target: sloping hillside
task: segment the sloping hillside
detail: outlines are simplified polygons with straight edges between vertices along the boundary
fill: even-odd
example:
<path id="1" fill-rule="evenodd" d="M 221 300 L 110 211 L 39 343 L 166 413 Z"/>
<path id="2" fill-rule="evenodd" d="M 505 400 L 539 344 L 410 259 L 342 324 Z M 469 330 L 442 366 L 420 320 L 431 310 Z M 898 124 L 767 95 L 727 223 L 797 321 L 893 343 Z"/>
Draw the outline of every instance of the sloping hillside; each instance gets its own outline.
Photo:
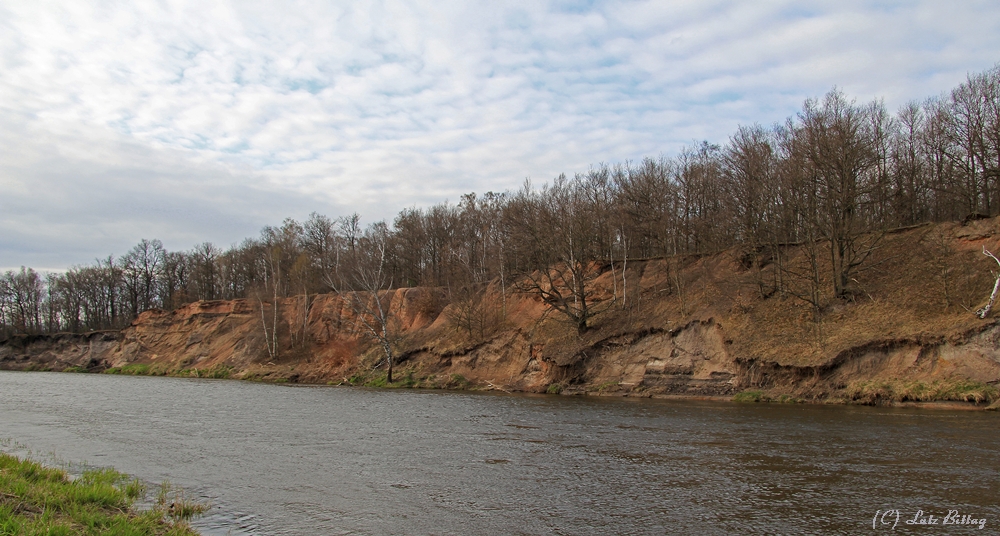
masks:
<path id="1" fill-rule="evenodd" d="M 591 298 L 598 313 L 583 335 L 531 292 L 500 293 L 497 283 L 480 296 L 449 300 L 447 289 L 415 288 L 387 291 L 399 355 L 395 375 L 409 385 L 432 387 L 474 387 L 516 391 L 653 395 L 731 395 L 748 389 L 811 400 L 852 399 L 873 403 L 889 397 L 919 399 L 927 389 L 966 385 L 966 392 L 939 397 L 990 400 L 1000 379 L 1000 329 L 994 315 L 980 320 L 971 311 L 986 303 L 997 264 L 982 254 L 982 247 L 1000 251 L 1000 219 L 912 227 L 881 236 L 872 255 L 855 277 L 853 300 L 831 299 L 826 269 L 818 270 L 819 279 L 807 277 L 808 245 L 784 245 L 781 260 L 756 257 L 756 251 L 729 250 L 710 255 L 609 262 L 594 265 Z M 233 376 L 239 378 L 322 383 L 378 383 L 382 355 L 354 313 L 338 296 L 330 294 L 279 300 L 276 313 L 272 303 L 245 300 L 196 302 L 173 311 L 148 310 L 124 331 L 11 338 L 0 345 L 0 368 L 63 370 L 72 367 L 98 371 L 114 367 L 136 372 Z M 813 284 L 820 290 L 817 305 L 797 296 L 809 297 Z M 268 350 L 277 327 L 277 352 Z"/>

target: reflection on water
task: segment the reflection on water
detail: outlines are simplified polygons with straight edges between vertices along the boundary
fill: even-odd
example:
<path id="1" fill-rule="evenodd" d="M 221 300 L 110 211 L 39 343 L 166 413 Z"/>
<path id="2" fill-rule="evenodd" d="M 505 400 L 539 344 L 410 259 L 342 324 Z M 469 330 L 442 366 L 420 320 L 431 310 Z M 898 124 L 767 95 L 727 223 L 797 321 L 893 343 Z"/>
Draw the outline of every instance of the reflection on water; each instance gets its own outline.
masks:
<path id="1" fill-rule="evenodd" d="M 54 452 L 59 459 L 111 466 L 149 481 L 167 480 L 212 502 L 213 513 L 195 524 L 205 534 L 473 534 L 856 533 L 871 531 L 875 512 L 896 509 L 908 520 L 919 510 L 942 517 L 952 510 L 986 519 L 987 533 L 1000 528 L 1000 464 L 996 435 L 997 415 L 973 412 L 581 398 L 265 385 L 244 382 L 45 373 L 0 373 L 0 438 L 11 438 L 38 453 Z M 941 527 L 940 533 L 979 530 L 977 526 Z M 900 521 L 894 532 L 928 532 Z"/>

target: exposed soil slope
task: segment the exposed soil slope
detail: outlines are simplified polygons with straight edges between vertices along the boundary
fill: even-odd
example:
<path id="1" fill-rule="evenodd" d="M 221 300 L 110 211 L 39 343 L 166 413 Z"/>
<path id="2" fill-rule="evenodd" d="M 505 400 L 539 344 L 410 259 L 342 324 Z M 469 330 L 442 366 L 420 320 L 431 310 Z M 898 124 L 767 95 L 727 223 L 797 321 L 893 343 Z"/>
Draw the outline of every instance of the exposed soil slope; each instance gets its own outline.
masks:
<path id="1" fill-rule="evenodd" d="M 711 255 L 628 261 L 624 274 L 621 259 L 594 267 L 601 274 L 592 282 L 595 306 L 601 311 L 583 336 L 533 295 L 514 292 L 505 298 L 492 286 L 481 303 L 449 303 L 446 289 L 413 288 L 388 291 L 396 317 L 400 357 L 395 374 L 423 386 L 470 386 L 519 391 L 593 392 L 644 395 L 727 395 L 751 388 L 811 399 L 850 397 L 860 382 L 877 380 L 930 382 L 964 380 L 996 385 L 1000 380 L 1000 328 L 994 314 L 982 321 L 971 312 L 987 299 L 997 264 L 980 253 L 983 247 L 1000 250 L 1000 219 L 914 227 L 885 234 L 871 259 L 855 277 L 854 300 L 822 299 L 818 308 L 795 296 L 808 294 L 810 279 L 802 276 L 807 259 L 805 245 L 784 245 L 783 269 L 754 251 L 730 250 Z M 323 383 L 376 378 L 380 354 L 351 310 L 334 294 L 280 299 L 276 318 L 271 304 L 247 300 L 197 302 L 173 311 L 148 310 L 123 332 L 14 337 L 0 344 L 0 369 L 62 369 L 73 366 L 94 370 L 142 363 L 159 372 L 226 370 L 237 377 Z M 278 355 L 270 354 L 264 341 L 277 324 Z M 829 274 L 821 268 L 822 296 L 830 294 Z"/>

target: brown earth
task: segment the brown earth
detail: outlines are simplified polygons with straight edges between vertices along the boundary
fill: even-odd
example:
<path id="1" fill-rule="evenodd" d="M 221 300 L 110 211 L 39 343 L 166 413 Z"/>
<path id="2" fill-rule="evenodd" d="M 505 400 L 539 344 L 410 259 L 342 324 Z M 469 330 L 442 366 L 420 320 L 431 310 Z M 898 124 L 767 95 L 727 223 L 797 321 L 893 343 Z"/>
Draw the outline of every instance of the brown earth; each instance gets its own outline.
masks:
<path id="1" fill-rule="evenodd" d="M 997 264 L 982 254 L 982 247 L 1000 251 L 1000 219 L 918 226 L 886 233 L 854 283 L 852 300 L 824 298 L 818 309 L 793 295 L 808 291 L 809 280 L 799 276 L 807 259 L 804 245 L 785 245 L 784 271 L 752 251 L 733 249 L 715 254 L 629 261 L 623 275 L 621 259 L 594 267 L 600 275 L 591 283 L 597 316 L 583 336 L 533 294 L 509 292 L 505 301 L 495 283 L 481 303 L 449 303 L 445 289 L 412 288 L 387 291 L 397 320 L 399 358 L 395 374 L 411 385 L 430 387 L 470 387 L 513 391 L 612 394 L 643 396 L 727 396 L 750 388 L 810 400 L 846 399 L 860 382 L 944 382 L 966 380 L 994 386 L 1000 383 L 1000 326 L 993 315 L 982 321 L 971 312 L 986 302 Z M 193 374 L 222 371 L 237 378 L 316 383 L 360 383 L 379 377 L 380 349 L 369 339 L 353 311 L 336 294 L 278 299 L 278 353 L 270 355 L 263 334 L 274 326 L 272 304 L 248 300 L 194 302 L 174 311 L 148 310 L 121 332 L 19 336 L 0 342 L 0 369 L 62 370 L 73 366 L 96 371 L 140 363 L 153 372 Z M 827 270 L 823 270 L 822 293 L 830 295 Z M 821 247 L 820 262 L 829 255 Z"/>

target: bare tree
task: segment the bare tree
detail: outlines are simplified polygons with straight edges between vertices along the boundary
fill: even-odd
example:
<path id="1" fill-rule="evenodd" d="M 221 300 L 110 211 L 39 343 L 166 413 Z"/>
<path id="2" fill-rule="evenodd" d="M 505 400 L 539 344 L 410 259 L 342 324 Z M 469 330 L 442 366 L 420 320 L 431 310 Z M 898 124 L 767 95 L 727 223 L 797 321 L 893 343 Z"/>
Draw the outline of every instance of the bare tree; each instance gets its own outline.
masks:
<path id="1" fill-rule="evenodd" d="M 121 269 L 125 292 L 132 318 L 136 317 L 139 313 L 155 306 L 157 297 L 157 287 L 160 268 L 163 262 L 165 253 L 162 243 L 158 240 L 152 240 L 143 239 L 118 261 Z"/>
<path id="2" fill-rule="evenodd" d="M 779 263 L 778 270 L 785 280 L 781 285 L 782 295 L 791 295 L 811 305 L 813 321 L 819 321 L 822 305 L 822 294 L 820 264 L 819 208 L 818 177 L 808 164 L 806 148 L 803 137 L 799 132 L 800 127 L 789 119 L 784 127 L 775 130 L 781 152 L 778 171 L 780 189 L 779 198 L 782 209 L 781 219 L 782 235 L 786 240 L 802 243 L 801 254 L 796 262 L 781 262 L 781 244 L 775 243 Z"/>
<path id="3" fill-rule="evenodd" d="M 6 295 L 8 321 L 16 333 L 31 334 L 40 333 L 43 327 L 42 318 L 43 288 L 43 280 L 33 269 L 21 267 L 19 272 L 7 271 L 0 281 L 0 294 Z"/>
<path id="4" fill-rule="evenodd" d="M 451 324 L 464 333 L 470 341 L 480 341 L 500 329 L 503 324 L 502 310 L 491 299 L 489 288 L 483 288 L 470 285 L 459 288 L 452 293 L 450 306 L 446 311 L 447 317 Z"/>
<path id="5" fill-rule="evenodd" d="M 861 203 L 872 196 L 873 184 L 871 174 L 876 162 L 871 124 L 868 120 L 870 112 L 847 101 L 841 92 L 834 90 L 827 94 L 822 103 L 808 99 L 799 118 L 801 126 L 797 133 L 801 135 L 807 161 L 816 180 L 818 204 L 815 215 L 818 232 L 828 241 L 835 297 L 844 298 L 851 296 L 850 285 L 859 269 L 870 257 L 881 238 L 864 219 Z"/>
<path id="6" fill-rule="evenodd" d="M 257 292 L 257 299 L 261 314 L 261 319 L 265 344 L 269 356 L 272 361 L 278 359 L 278 328 L 279 306 L 279 296 L 281 292 L 281 283 L 283 279 L 281 267 L 282 250 L 280 245 L 273 244 L 266 248 L 264 287 Z M 265 313 L 264 300 L 262 296 L 266 295 L 269 287 L 271 292 L 271 314 L 270 327 Z"/>
<path id="7" fill-rule="evenodd" d="M 379 222 L 368 227 L 364 233 L 358 240 L 347 273 L 329 275 L 327 281 L 343 302 L 353 313 L 357 322 L 363 327 L 365 333 L 381 347 L 387 368 L 387 382 L 391 384 L 396 350 L 400 337 L 400 328 L 397 315 L 391 306 L 392 292 L 391 294 L 392 280 L 388 270 L 389 230 L 384 222 Z M 345 281 L 350 285 L 350 289 L 343 288 L 339 281 Z"/>
<path id="8" fill-rule="evenodd" d="M 926 172 L 926 162 L 921 150 L 922 146 L 921 136 L 926 120 L 925 112 L 917 102 L 911 102 L 903 106 L 897 114 L 899 129 L 892 143 L 892 177 L 894 182 L 891 202 L 895 216 L 895 223 L 901 225 L 911 225 L 927 219 L 929 211 Z"/>
<path id="9" fill-rule="evenodd" d="M 979 77 L 970 76 L 967 81 L 951 91 L 948 107 L 948 120 L 946 132 L 951 143 L 950 150 L 945 153 L 960 172 L 960 176 L 964 178 L 963 184 L 967 207 L 967 213 L 993 215 L 995 211 L 994 184 L 987 175 L 986 166 L 989 158 L 986 153 L 985 130 L 987 118 L 987 88 Z"/>
<path id="10" fill-rule="evenodd" d="M 561 314 L 582 334 L 589 330 L 591 319 L 600 311 L 594 308 L 592 299 L 594 290 L 590 282 L 600 274 L 600 265 L 597 261 L 598 253 L 594 245 L 594 219 L 578 184 L 561 175 L 536 195 L 527 184 L 512 202 L 512 209 L 507 213 L 519 233 L 517 240 L 528 260 L 528 268 L 517 286 L 520 291 L 537 294 L 549 307 Z"/>
<path id="11" fill-rule="evenodd" d="M 725 178 L 726 199 L 735 224 L 734 235 L 742 248 L 752 270 L 761 297 L 769 296 L 773 291 L 766 289 L 762 269 L 762 260 L 765 247 L 771 248 L 771 258 L 780 255 L 773 223 L 776 219 L 775 206 L 777 202 L 777 159 L 771 134 L 758 124 L 748 127 L 740 126 L 723 153 L 723 166 Z"/>
<path id="12" fill-rule="evenodd" d="M 161 284 L 159 286 L 159 300 L 163 307 L 170 309 L 178 307 L 189 300 L 190 266 L 186 254 L 182 252 L 165 252 L 163 258 L 160 269 Z"/>
<path id="13" fill-rule="evenodd" d="M 335 223 L 328 217 L 312 212 L 303 227 L 302 247 L 309 256 L 321 278 L 333 271 L 336 265 L 338 240 Z"/>
<path id="14" fill-rule="evenodd" d="M 220 287 L 218 259 L 221 254 L 219 248 L 209 242 L 204 242 L 194 248 L 188 259 L 191 266 L 189 270 L 194 294 L 198 299 L 209 300 L 218 299 Z"/>

